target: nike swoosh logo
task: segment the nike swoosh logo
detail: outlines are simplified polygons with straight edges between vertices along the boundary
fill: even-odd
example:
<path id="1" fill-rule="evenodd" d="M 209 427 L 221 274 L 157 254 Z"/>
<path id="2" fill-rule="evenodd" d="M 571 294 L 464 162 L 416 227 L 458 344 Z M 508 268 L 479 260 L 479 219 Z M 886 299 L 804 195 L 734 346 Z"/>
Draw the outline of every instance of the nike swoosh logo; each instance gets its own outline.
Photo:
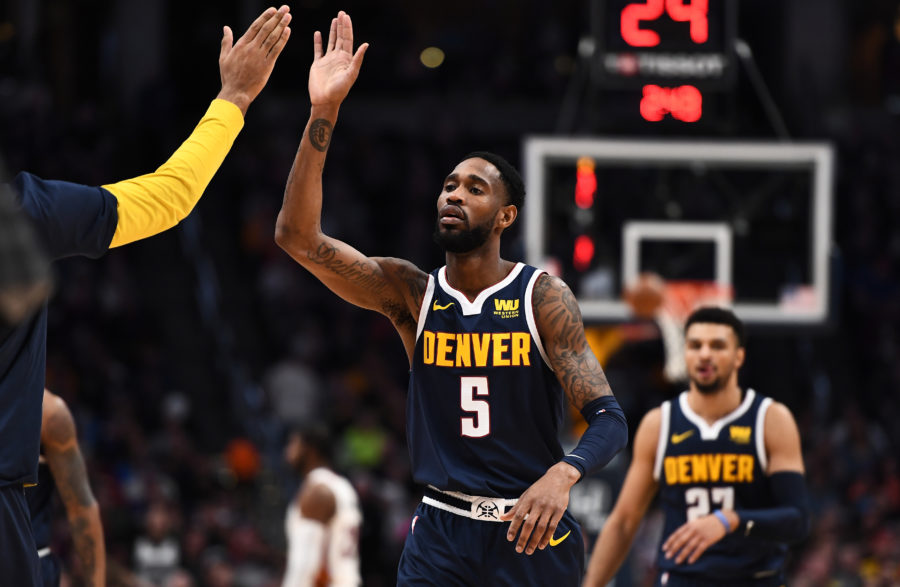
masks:
<path id="1" fill-rule="evenodd" d="M 550 540 L 549 539 L 549 544 L 552 548 L 556 546 L 562 542 L 570 535 L 571 531 L 570 529 L 568 532 L 561 537 L 557 539 L 553 538 L 552 536 Z"/>
<path id="2" fill-rule="evenodd" d="M 444 310 L 445 310 L 454 305 L 454 301 L 447 304 L 442 306 L 438 304 L 437 300 L 435 300 L 432 307 L 433 311 Z"/>
<path id="3" fill-rule="evenodd" d="M 685 440 L 694 434 L 694 430 L 689 430 L 679 434 L 672 434 L 671 439 L 672 444 L 678 444 Z"/>

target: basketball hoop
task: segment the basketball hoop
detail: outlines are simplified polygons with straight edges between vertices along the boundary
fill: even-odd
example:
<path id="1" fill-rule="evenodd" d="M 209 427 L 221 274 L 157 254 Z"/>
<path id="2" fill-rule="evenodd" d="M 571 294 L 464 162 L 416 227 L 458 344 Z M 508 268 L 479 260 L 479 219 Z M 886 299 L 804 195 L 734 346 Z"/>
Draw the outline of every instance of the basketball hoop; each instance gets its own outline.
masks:
<path id="1" fill-rule="evenodd" d="M 733 300 L 733 286 L 725 285 L 713 281 L 693 280 L 673 280 L 664 282 L 662 310 L 669 314 L 673 319 L 683 327 L 684 323 L 689 315 L 698 308 L 704 306 L 730 306 Z"/>

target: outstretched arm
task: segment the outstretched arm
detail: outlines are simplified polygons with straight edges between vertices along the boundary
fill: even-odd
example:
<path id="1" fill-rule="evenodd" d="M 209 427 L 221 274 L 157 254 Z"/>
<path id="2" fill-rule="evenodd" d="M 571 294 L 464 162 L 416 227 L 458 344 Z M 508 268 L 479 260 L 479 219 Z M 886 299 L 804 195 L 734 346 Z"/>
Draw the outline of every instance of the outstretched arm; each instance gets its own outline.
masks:
<path id="1" fill-rule="evenodd" d="M 575 449 L 560 462 L 554 465 L 520 497 L 518 503 L 501 518 L 512 521 L 506 538 L 512 541 L 521 527 L 516 547 L 517 551 L 532 554 L 536 548 L 546 548 L 568 504 L 570 488 L 585 474 L 604 466 L 627 443 L 627 426 L 624 415 L 613 396 L 605 375 L 586 340 L 581 313 L 574 295 L 561 279 L 542 274 L 537 280 L 532 296 L 535 320 L 548 360 L 569 400 L 583 414 L 589 425 Z"/>
<path id="2" fill-rule="evenodd" d="M 224 160 L 243 125 L 243 118 L 250 104 L 262 90 L 268 80 L 277 59 L 289 38 L 291 16 L 286 5 L 277 10 L 269 8 L 256 19 L 242 37 L 234 44 L 231 28 L 224 26 L 219 61 L 222 86 L 218 96 L 191 135 L 167 161 L 153 173 L 103 186 L 117 198 L 118 220 L 110 247 L 116 247 L 157 234 L 174 226 L 189 214 Z"/>
<path id="3" fill-rule="evenodd" d="M 344 243 L 321 232 L 322 176 L 327 152 L 340 106 L 358 76 L 368 44 L 363 43 L 354 54 L 352 22 L 348 14 L 341 12 L 332 20 L 327 47 L 323 47 L 323 36 L 317 31 L 314 36 L 314 59 L 309 76 L 311 113 L 287 182 L 282 207 L 277 220 L 275 238 L 277 244 L 340 297 L 358 306 L 380 312 L 388 316 L 399 330 L 409 351 L 409 338 L 404 332 L 414 334 L 419 303 L 427 281 L 427 276 L 408 262 L 396 259 L 370 258 Z"/>
<path id="4" fill-rule="evenodd" d="M 74 421 L 71 413 L 63 400 L 45 389 L 43 403 L 41 438 L 43 450 L 67 514 L 76 553 L 81 565 L 85 585 L 96 587 L 105 585 L 105 548 L 99 508 L 89 485 L 85 464 L 78 446 Z"/>

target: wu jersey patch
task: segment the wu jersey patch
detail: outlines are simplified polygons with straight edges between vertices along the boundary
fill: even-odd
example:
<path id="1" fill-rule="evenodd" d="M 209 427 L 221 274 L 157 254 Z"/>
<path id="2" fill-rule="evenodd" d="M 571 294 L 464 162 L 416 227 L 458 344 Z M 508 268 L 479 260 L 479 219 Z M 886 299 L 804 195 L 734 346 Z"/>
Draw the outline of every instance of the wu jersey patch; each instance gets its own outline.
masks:
<path id="1" fill-rule="evenodd" d="M 519 315 L 519 299 L 494 299 L 494 315 L 504 318 L 517 318 Z"/>

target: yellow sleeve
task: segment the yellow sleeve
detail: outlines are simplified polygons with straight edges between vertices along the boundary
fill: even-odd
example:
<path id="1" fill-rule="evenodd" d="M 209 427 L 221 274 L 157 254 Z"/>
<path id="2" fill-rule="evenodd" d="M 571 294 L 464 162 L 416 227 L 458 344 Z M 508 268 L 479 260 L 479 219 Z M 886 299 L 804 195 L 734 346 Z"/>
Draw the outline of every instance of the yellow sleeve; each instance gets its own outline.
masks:
<path id="1" fill-rule="evenodd" d="M 161 167 L 153 173 L 107 185 L 101 186 L 116 196 L 118 209 L 118 224 L 109 248 L 116 247 L 154 235 L 173 227 L 190 213 L 223 161 L 243 125 L 243 117 L 239 107 L 225 100 L 215 99 L 190 136 Z"/>

